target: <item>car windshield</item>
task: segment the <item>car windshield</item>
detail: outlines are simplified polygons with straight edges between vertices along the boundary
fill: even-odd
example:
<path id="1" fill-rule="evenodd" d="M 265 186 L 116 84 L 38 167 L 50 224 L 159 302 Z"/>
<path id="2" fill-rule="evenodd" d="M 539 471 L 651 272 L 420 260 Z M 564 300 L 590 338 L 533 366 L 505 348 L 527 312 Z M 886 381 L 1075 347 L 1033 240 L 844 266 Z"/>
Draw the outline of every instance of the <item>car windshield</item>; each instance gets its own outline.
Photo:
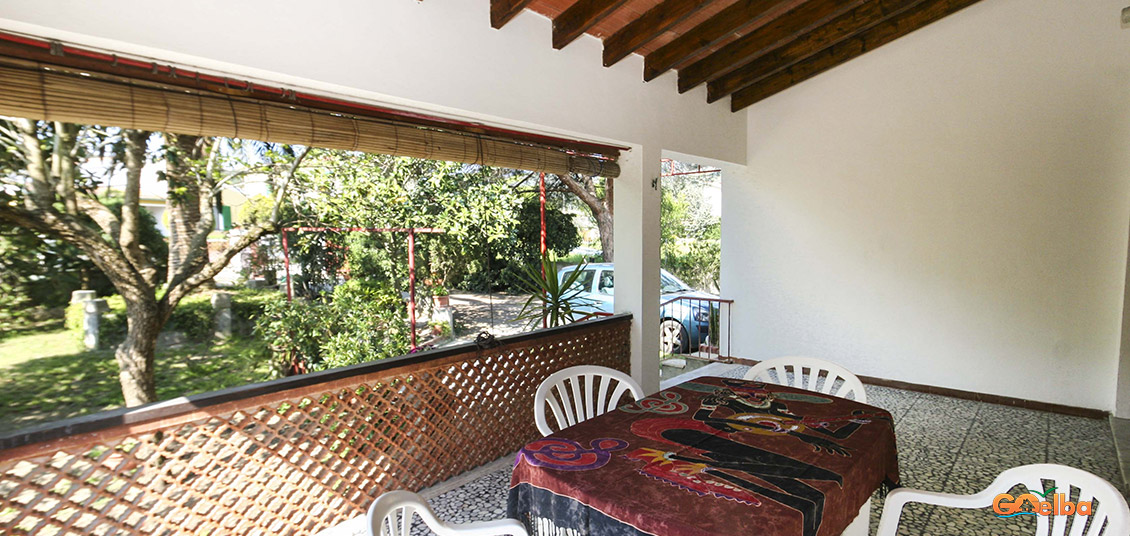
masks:
<path id="1" fill-rule="evenodd" d="M 591 291 L 593 279 L 595 274 L 594 270 L 589 269 L 587 270 L 582 270 L 578 276 L 576 282 L 572 285 L 571 290 L 579 290 L 583 292 L 587 292 Z M 562 278 L 563 281 L 572 276 L 572 271 L 565 273 Z"/>
<path id="2" fill-rule="evenodd" d="M 693 290 L 676 278 L 666 273 L 661 272 L 661 293 L 664 294 L 684 291 Z"/>
<path id="3" fill-rule="evenodd" d="M 664 271 L 660 274 L 661 286 L 660 290 L 661 294 L 667 294 L 694 290 L 684 283 L 667 272 Z M 608 269 L 604 269 L 601 273 L 598 281 L 597 292 L 610 295 L 614 293 L 614 274 L 612 270 Z M 578 285 L 573 285 L 575 289 L 579 285 L 586 292 L 591 289 L 594 275 L 592 270 L 584 270 L 578 279 Z M 571 273 L 571 271 L 562 273 L 563 282 Z"/>

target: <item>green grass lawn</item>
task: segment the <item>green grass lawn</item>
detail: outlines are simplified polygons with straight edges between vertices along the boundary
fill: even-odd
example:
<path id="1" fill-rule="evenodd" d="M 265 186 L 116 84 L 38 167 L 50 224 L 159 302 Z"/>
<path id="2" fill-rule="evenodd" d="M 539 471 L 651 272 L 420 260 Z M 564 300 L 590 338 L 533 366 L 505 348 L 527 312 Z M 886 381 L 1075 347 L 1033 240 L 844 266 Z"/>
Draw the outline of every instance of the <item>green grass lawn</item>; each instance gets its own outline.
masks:
<path id="1" fill-rule="evenodd" d="M 17 336 L 0 341 L 0 375 L 4 375 L 3 369 L 32 359 L 80 353 L 84 351 L 84 347 L 81 341 L 72 333 L 62 330 L 51 331 Z"/>
<path id="2" fill-rule="evenodd" d="M 64 331 L 53 331 L 12 337 L 0 342 L 0 434 L 33 425 L 121 407 L 123 400 L 118 379 L 118 368 L 111 350 L 85 351 L 72 334 Z M 217 346 L 197 345 L 158 351 L 156 360 L 158 397 L 163 400 L 261 381 L 269 377 L 270 367 L 266 349 L 258 341 L 234 340 Z"/>

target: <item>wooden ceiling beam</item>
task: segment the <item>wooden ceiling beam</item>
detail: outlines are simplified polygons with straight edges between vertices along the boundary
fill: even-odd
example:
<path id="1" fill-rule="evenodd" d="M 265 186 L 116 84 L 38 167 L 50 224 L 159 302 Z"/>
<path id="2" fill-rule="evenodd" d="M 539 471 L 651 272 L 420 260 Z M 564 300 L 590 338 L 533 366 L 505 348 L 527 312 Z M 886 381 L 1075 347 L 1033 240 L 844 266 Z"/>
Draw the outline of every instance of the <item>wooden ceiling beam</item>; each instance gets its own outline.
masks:
<path id="1" fill-rule="evenodd" d="M 773 19 L 763 26 L 714 52 L 708 56 L 679 70 L 678 81 L 678 92 L 683 93 L 702 83 L 712 80 L 776 48 L 799 38 L 810 30 L 859 5 L 863 0 L 810 0 L 784 14 Z"/>
<path id="2" fill-rule="evenodd" d="M 609 37 L 604 42 L 603 63 L 606 68 L 613 65 L 697 11 L 710 3 L 699 0 L 665 0 Z"/>
<path id="3" fill-rule="evenodd" d="M 491 0 L 490 16 L 492 28 L 500 29 L 527 6 L 533 0 Z"/>
<path id="4" fill-rule="evenodd" d="M 552 43 L 554 49 L 561 49 L 570 43 L 595 24 L 610 14 L 622 5 L 627 0 L 579 0 L 553 19 Z"/>
<path id="5" fill-rule="evenodd" d="M 645 58 L 644 81 L 650 81 L 694 55 L 730 37 L 734 33 L 758 21 L 762 16 L 790 0 L 740 0 L 672 41 L 649 54 Z"/>
<path id="6" fill-rule="evenodd" d="M 708 83 L 707 101 L 712 103 L 765 77 L 813 55 L 828 47 L 833 46 L 917 5 L 926 0 L 871 0 L 840 16 L 806 34 L 803 39 L 797 39 L 758 58 Z"/>
<path id="7" fill-rule="evenodd" d="M 825 71 L 857 57 L 975 3 L 980 0 L 928 0 L 851 38 L 845 40 L 783 70 L 734 93 L 731 98 L 731 110 L 735 112 Z"/>

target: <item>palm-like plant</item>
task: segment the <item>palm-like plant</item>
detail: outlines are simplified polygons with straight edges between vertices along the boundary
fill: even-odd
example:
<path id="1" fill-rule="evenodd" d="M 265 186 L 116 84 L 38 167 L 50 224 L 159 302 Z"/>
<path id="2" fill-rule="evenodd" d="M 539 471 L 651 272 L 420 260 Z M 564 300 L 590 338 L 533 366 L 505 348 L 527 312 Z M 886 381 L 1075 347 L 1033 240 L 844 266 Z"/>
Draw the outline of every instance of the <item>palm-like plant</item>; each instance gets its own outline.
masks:
<path id="1" fill-rule="evenodd" d="M 533 327 L 544 318 L 550 328 L 573 322 L 588 315 L 576 308 L 588 305 L 590 301 L 579 296 L 585 290 L 576 285 L 578 279 L 584 269 L 583 265 L 572 271 L 562 280 L 558 279 L 556 262 L 549 259 L 547 255 L 543 255 L 539 266 L 524 265 L 521 284 L 522 288 L 531 295 L 524 305 L 516 320 L 523 320 L 528 322 L 529 327 Z"/>

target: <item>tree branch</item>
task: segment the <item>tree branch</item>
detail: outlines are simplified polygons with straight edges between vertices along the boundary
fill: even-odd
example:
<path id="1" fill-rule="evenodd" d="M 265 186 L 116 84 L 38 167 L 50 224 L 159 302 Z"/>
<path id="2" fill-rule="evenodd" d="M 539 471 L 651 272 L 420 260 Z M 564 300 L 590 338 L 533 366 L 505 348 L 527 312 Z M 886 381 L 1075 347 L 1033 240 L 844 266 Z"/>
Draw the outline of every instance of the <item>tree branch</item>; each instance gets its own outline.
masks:
<path id="1" fill-rule="evenodd" d="M 40 146 L 37 123 L 33 120 L 27 119 L 16 119 L 17 127 L 20 132 L 20 139 L 22 143 L 22 151 L 27 161 L 27 170 L 30 178 L 29 191 L 30 195 L 25 198 L 25 207 L 33 211 L 36 207 L 43 209 L 52 205 L 54 196 L 46 163 L 43 152 Z"/>
<path id="2" fill-rule="evenodd" d="M 300 166 L 310 151 L 309 148 L 302 148 L 288 167 L 284 174 L 280 185 L 276 190 L 274 204 L 269 221 L 255 226 L 248 230 L 221 253 L 217 259 L 206 264 L 204 268 L 194 275 L 190 273 L 189 263 L 185 263 L 171 281 L 165 294 L 162 298 L 162 311 L 171 311 L 182 298 L 197 287 L 215 276 L 227 265 L 234 256 L 263 236 L 277 231 L 282 206 L 285 201 L 289 185 L 294 179 Z M 206 251 L 207 244 L 206 240 L 215 219 L 210 206 L 205 214 L 201 214 L 201 225 L 191 244 L 190 251 Z M 205 199 L 211 200 L 212 194 L 210 181 L 204 181 L 201 191 L 202 207 Z M 206 232 L 200 232 L 206 219 L 209 223 Z"/>
<path id="3" fill-rule="evenodd" d="M 582 184 L 573 178 L 566 175 L 557 175 L 557 178 L 575 195 L 591 208 L 594 214 L 598 214 L 606 208 L 600 198 L 596 196 L 595 189 L 592 185 L 591 181 L 585 184 Z"/>
<path id="4" fill-rule="evenodd" d="M 119 238 L 119 244 L 126 258 L 151 286 L 156 285 L 156 271 L 151 265 L 141 246 L 140 239 L 140 179 L 145 160 L 145 153 L 149 132 L 128 129 L 124 134 L 125 142 L 126 185 L 124 190 Z"/>

